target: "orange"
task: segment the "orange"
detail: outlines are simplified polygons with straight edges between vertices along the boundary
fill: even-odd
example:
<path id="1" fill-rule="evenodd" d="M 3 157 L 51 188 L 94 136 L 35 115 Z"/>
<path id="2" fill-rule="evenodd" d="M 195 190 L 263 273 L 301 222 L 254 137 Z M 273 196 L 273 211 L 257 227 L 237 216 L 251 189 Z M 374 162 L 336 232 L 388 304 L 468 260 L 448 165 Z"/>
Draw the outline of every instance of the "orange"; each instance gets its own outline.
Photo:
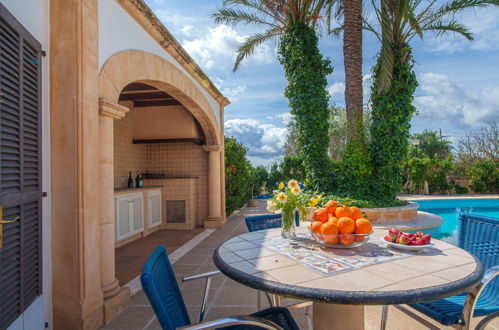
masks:
<path id="1" fill-rule="evenodd" d="M 338 226 L 337 224 L 340 233 L 343 234 L 350 234 L 354 232 L 355 228 L 355 221 L 348 217 L 343 217 L 338 219 Z"/>
<path id="2" fill-rule="evenodd" d="M 372 232 L 372 225 L 370 221 L 364 218 L 360 218 L 355 221 L 355 233 L 358 234 L 368 234 Z"/>
<path id="3" fill-rule="evenodd" d="M 351 206 L 350 208 L 352 212 L 352 213 L 350 217 L 354 220 L 356 220 L 362 217 L 362 213 L 360 209 L 354 206 Z"/>
<path id="4" fill-rule="evenodd" d="M 322 222 L 318 221 L 313 221 L 310 226 L 310 228 L 312 232 L 320 234 L 321 232 L 321 228 L 323 224 Z"/>
<path id="5" fill-rule="evenodd" d="M 330 222 L 327 222 L 321 226 L 321 233 L 324 235 L 323 238 L 324 241 L 329 244 L 337 244 L 338 240 L 338 229 L 334 224 Z"/>
<path id="6" fill-rule="evenodd" d="M 328 214 L 327 210 L 323 208 L 320 208 L 316 210 L 313 215 L 313 220 L 323 222 L 323 223 L 328 221 Z"/>
<path id="7" fill-rule="evenodd" d="M 354 236 L 351 234 L 341 234 L 339 240 L 342 245 L 349 245 L 353 243 L 354 241 Z"/>
<path id="8" fill-rule="evenodd" d="M 329 200 L 325 206 L 325 207 L 328 212 L 329 213 L 334 215 L 335 213 L 335 211 L 339 203 L 333 200 Z"/>
<path id="9" fill-rule="evenodd" d="M 344 217 L 350 217 L 352 212 L 350 208 L 347 206 L 338 206 L 335 211 L 335 214 L 338 219 Z"/>
<path id="10" fill-rule="evenodd" d="M 338 218 L 334 217 L 335 216 L 330 216 L 328 220 L 328 222 L 331 222 L 337 226 L 338 224 Z"/>
<path id="11" fill-rule="evenodd" d="M 365 236 L 363 235 L 361 236 L 355 236 L 355 242 L 362 242 L 364 240 Z"/>

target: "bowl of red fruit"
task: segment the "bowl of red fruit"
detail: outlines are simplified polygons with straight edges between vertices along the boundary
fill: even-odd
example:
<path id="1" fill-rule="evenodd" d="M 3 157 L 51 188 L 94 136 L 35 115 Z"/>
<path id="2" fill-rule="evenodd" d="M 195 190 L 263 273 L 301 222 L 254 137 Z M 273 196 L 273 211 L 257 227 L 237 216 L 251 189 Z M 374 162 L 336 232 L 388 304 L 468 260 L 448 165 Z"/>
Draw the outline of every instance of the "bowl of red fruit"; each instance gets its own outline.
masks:
<path id="1" fill-rule="evenodd" d="M 413 252 L 417 252 L 422 250 L 433 245 L 431 241 L 431 234 L 425 234 L 421 232 L 413 233 L 405 233 L 395 228 L 391 228 L 388 234 L 383 238 L 388 246 L 400 250 L 409 251 Z"/>

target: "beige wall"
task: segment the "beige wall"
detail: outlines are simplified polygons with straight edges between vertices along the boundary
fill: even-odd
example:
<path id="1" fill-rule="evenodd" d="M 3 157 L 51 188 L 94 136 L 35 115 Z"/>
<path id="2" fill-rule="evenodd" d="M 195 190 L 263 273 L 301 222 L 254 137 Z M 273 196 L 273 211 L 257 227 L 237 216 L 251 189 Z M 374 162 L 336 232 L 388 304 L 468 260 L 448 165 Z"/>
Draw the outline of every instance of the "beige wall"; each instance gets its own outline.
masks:
<path id="1" fill-rule="evenodd" d="M 134 129 L 133 139 L 163 139 L 186 138 L 199 138 L 200 134 L 197 128 L 192 114 L 183 106 L 169 106 L 167 107 L 157 107 L 137 108 L 136 114 L 133 121 Z"/>
<path id="2" fill-rule="evenodd" d="M 177 177 L 197 177 L 198 186 L 196 190 L 198 203 L 197 207 L 198 217 L 198 224 L 202 225 L 207 218 L 208 206 L 208 153 L 200 146 L 190 142 L 174 143 L 142 144 L 132 144 L 133 132 L 133 122 L 140 114 L 143 109 L 130 109 L 125 118 L 118 120 L 114 120 L 114 183 L 116 188 L 126 187 L 129 172 L 131 171 L 134 179 L 138 170 L 141 173 L 159 173 Z M 181 187 L 171 187 L 172 190 L 181 190 Z M 123 102 L 123 105 L 129 107 L 129 104 Z M 183 181 L 172 181 L 179 184 Z"/>

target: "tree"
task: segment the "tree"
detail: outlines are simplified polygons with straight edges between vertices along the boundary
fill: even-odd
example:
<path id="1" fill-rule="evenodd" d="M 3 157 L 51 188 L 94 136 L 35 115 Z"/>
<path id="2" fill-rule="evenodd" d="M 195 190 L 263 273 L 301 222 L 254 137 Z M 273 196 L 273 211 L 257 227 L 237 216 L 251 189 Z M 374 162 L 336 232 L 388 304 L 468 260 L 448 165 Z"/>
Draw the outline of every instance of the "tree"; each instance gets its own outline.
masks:
<path id="1" fill-rule="evenodd" d="M 497 122 L 495 121 L 485 126 L 472 131 L 463 138 L 459 139 L 456 154 L 459 162 L 465 165 L 469 165 L 483 161 L 487 161 L 499 164 L 499 132 Z"/>
<path id="2" fill-rule="evenodd" d="M 421 133 L 412 134 L 411 141 L 419 140 L 419 146 L 411 145 L 409 151 L 410 157 L 422 157 L 426 156 L 431 159 L 436 159 L 440 160 L 449 159 L 452 157 L 452 147 L 451 142 L 442 138 L 437 131 L 425 130 Z"/>
<path id="3" fill-rule="evenodd" d="M 239 207 L 243 206 L 251 196 L 251 189 L 253 185 L 253 169 L 249 161 L 246 156 L 247 149 L 234 138 L 232 137 L 225 137 L 225 142 L 224 146 L 225 154 L 225 178 L 226 200 L 226 206 L 227 214 L 229 214 Z"/>
<path id="4" fill-rule="evenodd" d="M 264 166 L 257 166 L 257 167 L 253 169 L 253 175 L 254 179 L 253 186 L 253 196 L 257 196 L 261 194 L 263 189 L 266 188 L 268 179 L 269 179 L 269 174 L 267 170 Z"/>
<path id="5" fill-rule="evenodd" d="M 379 5 L 373 0 L 374 11 L 377 19 L 377 26 L 365 19 L 365 28 L 375 34 L 381 44 L 377 62 L 373 70 L 373 81 L 371 97 L 373 120 L 371 130 L 372 143 L 371 148 L 373 171 L 372 175 L 377 178 L 371 190 L 379 198 L 391 200 L 396 198 L 396 193 L 401 189 L 403 164 L 407 159 L 410 121 L 415 110 L 413 105 L 414 93 L 418 84 L 413 68 L 414 61 L 410 41 L 416 36 L 423 37 L 425 32 L 432 32 L 439 36 L 451 32 L 459 34 L 472 41 L 472 36 L 469 30 L 462 24 L 457 21 L 456 14 L 462 13 L 466 9 L 486 6 L 490 4 L 499 5 L 499 0 L 453 0 L 443 3 L 432 0 L 380 0 Z"/>
<path id="6" fill-rule="evenodd" d="M 328 103 L 329 99 L 326 76 L 332 72 L 330 61 L 323 59 L 318 47 L 318 39 L 316 31 L 316 26 L 323 13 L 327 12 L 332 6 L 331 1 L 321 0 L 224 0 L 222 8 L 217 9 L 213 15 L 217 23 L 225 23 L 233 25 L 241 24 L 247 24 L 266 28 L 265 32 L 257 33 L 247 38 L 239 48 L 235 63 L 234 69 L 261 44 L 269 40 L 279 38 L 278 53 L 279 61 L 283 66 L 288 83 L 285 94 L 289 101 L 291 112 L 296 121 L 298 149 L 307 169 L 307 179 L 311 186 L 319 190 L 328 190 L 332 185 L 332 179 L 329 161 L 327 155 L 328 141 L 326 132 L 328 131 Z"/>

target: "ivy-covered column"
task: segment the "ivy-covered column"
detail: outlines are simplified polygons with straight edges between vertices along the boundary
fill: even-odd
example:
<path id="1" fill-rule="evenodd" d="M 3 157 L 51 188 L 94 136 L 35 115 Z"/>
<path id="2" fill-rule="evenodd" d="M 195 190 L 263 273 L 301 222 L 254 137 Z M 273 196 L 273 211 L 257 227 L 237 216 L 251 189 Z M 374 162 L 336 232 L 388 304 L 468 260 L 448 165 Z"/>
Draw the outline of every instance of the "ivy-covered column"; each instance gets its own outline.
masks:
<path id="1" fill-rule="evenodd" d="M 297 23 L 288 26 L 282 35 L 278 50 L 280 63 L 283 65 L 288 83 L 284 94 L 289 99 L 290 110 L 296 121 L 298 150 L 303 158 L 309 185 L 313 188 L 322 191 L 329 191 L 332 186 L 333 181 L 328 153 L 329 138 L 328 134 L 330 114 L 328 108 L 329 96 L 326 88 L 327 84 L 326 76 L 333 72 L 329 60 L 323 58 L 318 47 L 318 40 L 315 29 L 304 24 Z"/>
<path id="2" fill-rule="evenodd" d="M 379 68 L 379 61 L 374 70 L 372 93 L 372 113 L 373 121 L 371 126 L 373 171 L 372 192 L 377 199 L 389 202 L 394 200 L 402 185 L 403 164 L 407 158 L 410 133 L 410 124 L 415 108 L 412 104 L 416 88 L 418 84 L 414 72 L 410 46 L 395 53 L 393 73 L 390 87 L 380 92 L 378 88 Z"/>

